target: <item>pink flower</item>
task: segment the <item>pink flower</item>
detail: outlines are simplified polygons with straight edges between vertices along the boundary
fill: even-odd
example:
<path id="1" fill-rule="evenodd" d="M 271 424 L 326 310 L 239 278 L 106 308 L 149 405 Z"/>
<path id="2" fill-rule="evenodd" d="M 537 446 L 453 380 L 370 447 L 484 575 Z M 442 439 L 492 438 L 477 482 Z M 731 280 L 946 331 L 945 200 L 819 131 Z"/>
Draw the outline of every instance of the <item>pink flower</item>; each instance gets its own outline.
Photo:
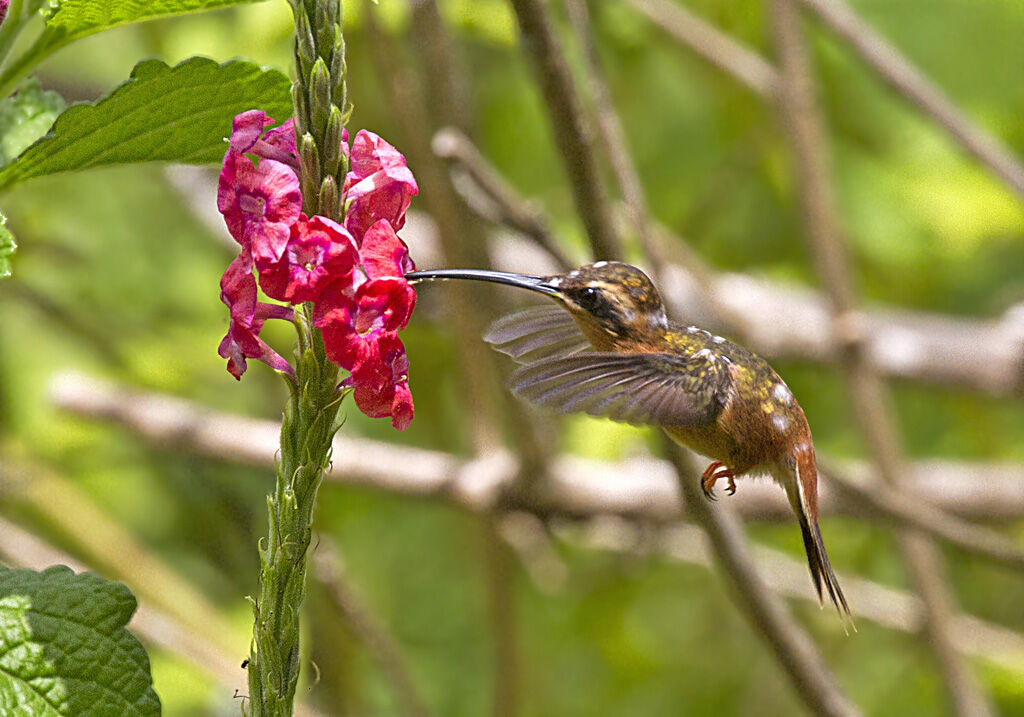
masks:
<path id="1" fill-rule="evenodd" d="M 364 234 L 377 220 L 387 219 L 396 231 L 404 225 L 406 212 L 411 202 L 411 197 L 419 192 L 413 173 L 408 169 L 404 156 L 376 134 L 360 129 L 353 141 L 350 155 L 351 170 L 346 177 L 344 187 L 346 206 L 346 226 L 360 244 Z"/>
<path id="2" fill-rule="evenodd" d="M 371 278 L 390 276 L 400 277 L 416 268 L 410 256 L 408 247 L 403 240 L 399 237 L 390 223 L 382 219 L 373 224 L 365 233 L 359 252 L 366 274 Z"/>
<path id="3" fill-rule="evenodd" d="M 256 301 L 256 281 L 252 272 L 252 261 L 247 251 L 243 251 L 229 266 L 221 279 L 221 299 L 229 307 L 231 319 L 228 331 L 218 349 L 218 355 L 228 360 L 228 371 L 239 380 L 247 368 L 246 358 L 253 358 L 263 361 L 276 370 L 295 376 L 294 370 L 288 362 L 258 337 L 265 320 L 272 318 L 292 320 L 293 312 L 288 307 Z"/>
<path id="4" fill-rule="evenodd" d="M 396 277 L 384 277 L 365 281 L 354 289 L 339 282 L 328 287 L 314 309 L 314 324 L 322 330 L 327 356 L 334 362 L 346 369 L 353 372 L 380 359 L 377 344 L 386 333 L 395 331 L 407 325 L 416 302 L 416 294 L 404 279 Z"/>
<path id="5" fill-rule="evenodd" d="M 303 214 L 291 228 L 291 236 L 281 257 L 277 262 L 263 266 L 256 264 L 260 271 L 259 283 L 268 296 L 294 304 L 317 300 L 325 287 L 331 282 L 349 278 L 359 260 L 358 250 L 353 239 L 344 228 L 327 218 L 318 216 L 308 219 Z"/>
<path id="6" fill-rule="evenodd" d="M 261 264 L 276 262 L 281 257 L 290 235 L 290 227 L 299 217 L 302 199 L 298 180 L 294 172 L 287 166 L 274 160 L 262 159 L 257 167 L 246 156 L 229 150 L 225 156 L 218 189 L 218 206 L 233 237 Z"/>
<path id="7" fill-rule="evenodd" d="M 346 383 L 355 387 L 353 394 L 357 405 L 365 415 L 376 418 L 392 416 L 392 426 L 398 430 L 406 430 L 414 417 L 414 406 L 408 384 L 409 361 L 402 343 L 394 332 L 386 332 L 377 343 L 377 360 L 354 371 Z"/>
<path id="8" fill-rule="evenodd" d="M 293 119 L 289 119 L 279 127 L 263 132 L 266 127 L 275 121 L 260 110 L 251 110 L 237 115 L 233 122 L 233 130 L 230 140 L 230 150 L 240 154 L 253 154 L 260 158 L 272 159 L 286 164 L 298 173 L 299 167 Z"/>

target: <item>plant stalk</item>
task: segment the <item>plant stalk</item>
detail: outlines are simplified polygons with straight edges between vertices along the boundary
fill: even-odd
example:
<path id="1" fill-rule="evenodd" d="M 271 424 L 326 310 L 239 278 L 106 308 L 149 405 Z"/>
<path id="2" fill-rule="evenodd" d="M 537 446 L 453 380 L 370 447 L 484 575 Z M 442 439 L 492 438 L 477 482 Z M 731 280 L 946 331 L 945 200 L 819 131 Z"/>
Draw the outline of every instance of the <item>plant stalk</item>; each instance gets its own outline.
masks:
<path id="1" fill-rule="evenodd" d="M 339 369 L 327 359 L 322 336 L 313 325 L 311 304 L 296 308 L 295 323 L 299 336 L 295 367 L 297 376 L 284 411 L 275 490 L 268 498 L 269 533 L 258 546 L 261 564 L 258 597 L 254 602 L 254 625 L 249 666 L 249 714 L 255 717 L 288 717 L 292 716 L 300 662 L 299 617 L 305 592 L 307 557 L 317 493 L 330 458 L 332 440 L 338 427 L 337 416 L 344 394 L 337 390 Z M 325 147 L 325 141 L 337 142 L 346 101 L 340 0 L 290 0 L 296 23 L 296 78 L 292 94 L 295 108 L 297 143 L 302 161 L 300 183 L 303 189 L 303 211 L 310 216 L 318 214 L 340 222 L 344 216 L 337 196 L 348 168 L 348 159 L 335 146 Z"/>

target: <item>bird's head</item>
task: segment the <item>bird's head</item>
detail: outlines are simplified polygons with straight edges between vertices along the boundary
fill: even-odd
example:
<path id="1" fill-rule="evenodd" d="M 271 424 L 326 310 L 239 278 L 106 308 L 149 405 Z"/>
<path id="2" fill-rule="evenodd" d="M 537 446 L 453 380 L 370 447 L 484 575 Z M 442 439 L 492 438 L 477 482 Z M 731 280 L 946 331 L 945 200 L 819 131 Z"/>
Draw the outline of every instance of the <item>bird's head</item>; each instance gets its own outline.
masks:
<path id="1" fill-rule="evenodd" d="M 465 279 L 486 281 L 515 286 L 544 294 L 562 304 L 594 345 L 600 348 L 608 348 L 620 342 L 640 342 L 654 335 L 660 335 L 667 327 L 666 315 L 660 295 L 650 279 L 638 268 L 621 262 L 599 261 L 562 274 L 543 277 L 479 270 L 442 270 L 415 272 L 405 275 L 410 282 L 438 279 Z"/>

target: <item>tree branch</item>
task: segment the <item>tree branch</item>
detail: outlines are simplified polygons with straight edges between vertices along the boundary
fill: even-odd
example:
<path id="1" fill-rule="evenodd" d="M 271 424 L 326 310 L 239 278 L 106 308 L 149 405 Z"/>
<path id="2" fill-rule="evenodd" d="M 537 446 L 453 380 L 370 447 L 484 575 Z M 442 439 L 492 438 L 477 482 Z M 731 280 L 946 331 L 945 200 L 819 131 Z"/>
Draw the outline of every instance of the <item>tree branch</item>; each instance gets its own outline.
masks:
<path id="1" fill-rule="evenodd" d="M 847 4 L 841 0 L 799 0 L 819 17 L 821 21 L 849 44 L 866 64 L 872 67 L 890 87 L 939 124 L 965 149 L 989 168 L 1024 200 L 1024 166 L 1005 144 L 970 120 L 935 83 L 900 53 L 898 49 L 882 37 Z"/>
<path id="2" fill-rule="evenodd" d="M 550 255 L 563 271 L 579 265 L 578 261 L 568 256 L 550 230 L 544 213 L 518 195 L 515 190 L 486 160 L 468 138 L 459 130 L 453 127 L 446 127 L 437 132 L 432 141 L 433 152 L 459 170 L 464 170 L 496 212 L 496 217 L 485 217 L 497 223 L 503 224 L 528 237 Z M 463 192 L 462 198 L 481 215 L 485 212 L 476 208 Z"/>
<path id="3" fill-rule="evenodd" d="M 813 77 L 804 42 L 796 0 L 775 0 L 772 7 L 772 27 L 780 65 L 779 110 L 792 147 L 807 241 L 822 285 L 830 299 L 834 332 L 844 345 L 840 360 L 857 423 L 884 483 L 897 486 L 905 472 L 897 427 L 890 416 L 888 392 L 861 350 L 863 327 L 850 268 L 836 218 L 823 127 L 816 102 Z M 985 698 L 952 642 L 950 625 L 954 601 L 942 576 L 943 566 L 937 550 L 920 531 L 904 528 L 897 531 L 897 538 L 908 574 L 924 604 L 925 631 L 944 678 L 949 701 L 959 716 L 982 717 L 991 713 Z"/>
<path id="4" fill-rule="evenodd" d="M 552 526 L 555 536 L 590 548 L 629 553 L 652 551 L 682 562 L 711 568 L 713 563 L 704 532 L 694 526 L 678 524 L 666 526 L 653 537 L 643 533 L 643 528 L 627 521 L 604 518 L 581 523 Z M 919 598 L 911 592 L 892 588 L 855 576 L 840 574 L 840 580 L 848 597 L 853 615 L 893 630 L 915 633 L 922 632 L 923 607 Z M 1024 637 L 1012 630 L 966 614 L 957 614 L 952 621 L 952 636 L 957 649 L 965 655 L 982 658 L 997 666 L 1017 672 L 1024 661 Z M 806 564 L 779 551 L 761 546 L 754 546 L 753 554 L 768 586 L 781 595 L 817 604 L 816 598 L 806 589 L 807 579 Z"/>
<path id="5" fill-rule="evenodd" d="M 697 16 L 681 5 L 667 0 L 625 0 L 631 6 L 696 53 L 758 94 L 771 97 L 777 89 L 778 74 L 773 66 L 758 54 Z"/>
<path id="6" fill-rule="evenodd" d="M 510 0 L 519 22 L 524 51 L 530 56 L 538 84 L 547 108 L 556 145 L 561 153 L 579 214 L 587 231 L 594 259 L 618 260 L 622 258 L 622 252 L 608 198 L 602 181 L 594 150 L 594 137 L 584 115 L 568 64 L 544 6 L 544 0 Z"/>
<path id="7" fill-rule="evenodd" d="M 612 464 L 563 455 L 552 459 L 548 480 L 531 493 L 509 490 L 520 468 L 513 455 L 499 450 L 469 461 L 441 452 L 339 436 L 335 440 L 332 465 L 324 480 L 426 498 L 444 499 L 473 511 L 522 510 L 543 517 L 588 518 L 597 515 L 616 515 L 646 523 L 675 522 L 683 515 L 672 465 L 647 455 Z M 1022 568 L 1022 559 L 1015 543 L 996 532 L 964 521 L 964 517 L 980 520 L 1015 520 L 1024 516 L 1024 467 L 930 461 L 910 466 L 908 484 L 897 489 L 869 480 L 870 470 L 865 464 L 843 464 L 833 482 L 822 485 L 821 506 L 822 513 L 882 517 L 898 525 L 912 525 L 956 547 L 1008 567 Z M 150 392 L 133 391 L 77 374 L 61 374 L 54 380 L 51 391 L 53 404 L 78 416 L 117 422 L 155 445 L 260 468 L 272 468 L 277 442 L 276 423 L 211 411 L 185 400 Z M 729 502 L 745 520 L 791 520 L 791 508 L 773 485 L 750 481 Z"/>

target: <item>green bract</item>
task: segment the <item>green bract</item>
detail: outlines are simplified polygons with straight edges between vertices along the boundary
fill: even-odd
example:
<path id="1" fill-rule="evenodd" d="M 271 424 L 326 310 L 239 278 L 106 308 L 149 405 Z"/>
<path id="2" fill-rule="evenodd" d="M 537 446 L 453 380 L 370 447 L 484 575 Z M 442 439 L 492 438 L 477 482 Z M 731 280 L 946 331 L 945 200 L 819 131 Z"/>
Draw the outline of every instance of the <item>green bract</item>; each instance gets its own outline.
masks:
<path id="1" fill-rule="evenodd" d="M 233 61 L 220 65 L 210 59 L 193 57 L 172 68 L 159 60 L 147 60 L 136 65 L 129 80 L 106 97 L 93 104 L 78 104 L 69 108 L 58 117 L 50 132 L 0 171 L 0 190 L 21 181 L 45 175 L 106 165 L 160 160 L 190 163 L 215 163 L 224 155 L 225 128 L 230 128 L 233 116 L 252 107 L 265 108 L 269 115 L 279 118 L 290 117 L 290 81 L 281 71 L 261 68 L 251 62 Z"/>
<path id="2" fill-rule="evenodd" d="M 123 584 L 110 582 L 90 573 L 76 574 L 65 566 L 56 566 L 39 573 L 29 570 L 0 568 L 0 714 L 29 714 L 44 717 L 63 715 L 105 715 L 146 716 L 160 714 L 160 702 L 152 688 L 149 661 L 143 646 L 124 628 L 137 606 L 136 600 Z"/>

